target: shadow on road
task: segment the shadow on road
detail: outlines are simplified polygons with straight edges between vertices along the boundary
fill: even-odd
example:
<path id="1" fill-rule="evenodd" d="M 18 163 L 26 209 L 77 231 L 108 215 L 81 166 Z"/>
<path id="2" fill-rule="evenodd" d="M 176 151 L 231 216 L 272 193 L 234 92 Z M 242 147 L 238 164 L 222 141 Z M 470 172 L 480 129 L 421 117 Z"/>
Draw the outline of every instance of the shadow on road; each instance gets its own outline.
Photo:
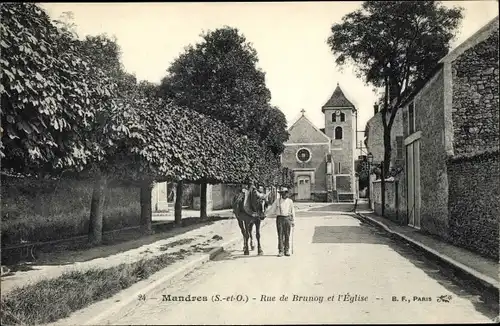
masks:
<path id="1" fill-rule="evenodd" d="M 250 251 L 250 255 L 243 255 L 243 251 L 241 250 L 229 250 L 221 253 L 214 258 L 213 261 L 235 260 L 240 259 L 244 259 L 265 258 L 272 257 L 276 258 L 278 256 L 275 254 L 269 254 L 257 255 L 257 251 Z"/>
<path id="2" fill-rule="evenodd" d="M 354 203 L 334 203 L 329 205 L 320 207 L 312 208 L 307 211 L 311 212 L 349 212 L 353 211 L 354 205 Z M 357 208 L 358 210 L 362 210 L 369 209 L 369 205 L 368 204 L 363 202 L 364 203 L 358 203 Z"/>
<path id="3" fill-rule="evenodd" d="M 304 218 L 315 217 L 313 218 L 319 217 L 330 218 L 334 219 L 341 218 L 347 216 L 352 216 L 355 214 L 352 212 L 316 212 L 306 211 L 296 212 L 296 217 L 299 218 Z"/>
<path id="4" fill-rule="evenodd" d="M 386 245 L 413 264 L 416 267 L 423 271 L 430 277 L 458 297 L 468 300 L 473 304 L 477 311 L 492 319 L 498 316 L 499 312 L 499 306 L 498 291 L 487 288 L 470 280 L 466 275 L 462 275 L 457 271 L 437 262 L 426 254 L 404 242 L 394 239 L 386 232 L 378 228 L 362 222 L 359 226 L 316 226 L 311 243 L 350 244 L 354 243 Z"/>
<path id="5" fill-rule="evenodd" d="M 155 228 L 154 234 L 146 235 L 139 230 L 134 229 L 122 231 L 117 234 L 104 235 L 103 240 L 103 245 L 92 247 L 85 243 L 68 243 L 49 246 L 37 249 L 35 255 L 36 260 L 15 262 L 6 264 L 12 273 L 3 277 L 8 277 L 18 271 L 36 270 L 38 265 L 66 265 L 93 260 L 99 258 L 104 258 L 151 244 L 158 241 L 167 239 L 193 230 L 212 224 L 216 221 L 226 219 L 230 219 L 230 217 L 213 216 L 204 221 L 200 221 L 198 217 L 194 218 L 184 218 L 182 227 L 176 227 L 172 224 L 163 224 Z"/>
<path id="6" fill-rule="evenodd" d="M 351 243 L 378 244 L 387 244 L 387 239 L 381 237 L 372 230 L 363 225 L 359 226 L 316 226 L 313 237 L 312 243 L 344 243 L 342 244 Z"/>

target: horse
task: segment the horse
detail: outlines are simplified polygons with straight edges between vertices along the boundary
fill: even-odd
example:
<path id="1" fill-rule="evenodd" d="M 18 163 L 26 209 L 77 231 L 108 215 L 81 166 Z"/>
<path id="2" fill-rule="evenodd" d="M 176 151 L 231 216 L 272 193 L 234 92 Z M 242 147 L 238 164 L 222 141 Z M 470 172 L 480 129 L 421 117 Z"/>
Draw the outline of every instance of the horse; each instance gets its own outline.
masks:
<path id="1" fill-rule="evenodd" d="M 258 255 L 263 255 L 263 251 L 261 247 L 260 238 L 260 230 L 261 222 L 265 217 L 265 210 L 268 203 L 263 199 L 259 199 L 254 194 L 254 190 L 252 190 L 248 196 L 250 209 L 255 213 L 251 214 L 245 209 L 244 205 L 245 195 L 241 192 L 234 197 L 232 206 L 233 212 L 237 218 L 240 229 L 243 236 L 244 244 L 243 249 L 244 255 L 249 255 L 248 239 L 250 239 L 251 250 L 253 251 L 255 248 L 253 241 L 252 234 L 254 224 L 256 228 L 256 237 L 257 241 Z"/>

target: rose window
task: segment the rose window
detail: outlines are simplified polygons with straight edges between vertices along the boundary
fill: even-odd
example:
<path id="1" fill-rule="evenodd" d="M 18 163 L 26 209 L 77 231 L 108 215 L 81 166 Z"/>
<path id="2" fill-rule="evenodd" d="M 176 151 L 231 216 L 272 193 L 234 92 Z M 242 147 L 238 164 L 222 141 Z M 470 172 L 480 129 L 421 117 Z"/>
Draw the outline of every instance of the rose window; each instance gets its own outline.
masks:
<path id="1" fill-rule="evenodd" d="M 299 161 L 304 162 L 306 162 L 310 160 L 311 154 L 309 150 L 307 149 L 300 149 L 297 153 L 297 157 Z"/>

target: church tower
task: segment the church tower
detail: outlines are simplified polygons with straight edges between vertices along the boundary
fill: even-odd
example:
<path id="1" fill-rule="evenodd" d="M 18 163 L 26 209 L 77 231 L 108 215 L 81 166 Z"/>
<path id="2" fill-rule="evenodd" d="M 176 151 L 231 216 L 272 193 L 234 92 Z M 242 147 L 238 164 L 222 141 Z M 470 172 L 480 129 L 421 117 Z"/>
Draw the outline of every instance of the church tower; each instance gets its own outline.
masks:
<path id="1" fill-rule="evenodd" d="M 356 191 L 355 176 L 354 157 L 356 145 L 356 120 L 357 116 L 355 106 L 347 99 L 337 82 L 337 86 L 330 98 L 322 108 L 325 118 L 325 133 L 331 140 L 331 150 L 329 174 L 328 178 L 332 177 L 327 182 L 329 186 L 328 193 L 329 201 L 335 201 L 344 202 L 354 200 Z"/>

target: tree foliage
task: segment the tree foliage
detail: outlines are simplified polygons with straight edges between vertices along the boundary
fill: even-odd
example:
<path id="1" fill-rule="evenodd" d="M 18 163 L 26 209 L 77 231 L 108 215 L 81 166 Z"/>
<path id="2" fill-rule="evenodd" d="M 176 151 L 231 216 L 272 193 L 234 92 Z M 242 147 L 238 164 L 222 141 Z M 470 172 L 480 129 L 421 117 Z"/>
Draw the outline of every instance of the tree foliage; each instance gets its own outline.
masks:
<path id="1" fill-rule="evenodd" d="M 38 170 L 72 168 L 80 169 L 91 160 L 95 159 L 96 152 L 89 148 L 82 136 L 90 126 L 96 114 L 109 99 L 113 90 L 113 84 L 107 82 L 107 76 L 95 70 L 79 55 L 79 49 L 71 35 L 54 26 L 45 12 L 32 3 L 1 4 L 1 39 L 0 43 L 2 54 L 0 61 L 2 72 L 2 81 L 0 90 L 2 106 L 2 148 L 0 152 L 5 168 Z"/>
<path id="2" fill-rule="evenodd" d="M 259 127 L 257 127 L 260 131 L 260 141 L 261 145 L 266 147 L 270 149 L 275 155 L 279 155 L 284 151 L 285 147 L 284 143 L 288 140 L 289 136 L 288 132 L 286 130 L 287 123 L 286 118 L 282 111 L 278 108 L 274 106 L 269 106 L 262 114 L 259 121 L 260 123 Z"/>
<path id="3" fill-rule="evenodd" d="M 178 57 L 168 70 L 168 74 L 162 81 L 161 92 L 164 97 L 172 99 L 177 105 L 196 111 L 217 120 L 221 121 L 240 134 L 248 136 L 263 145 L 271 148 L 275 154 L 280 154 L 283 149 L 281 144 L 289 138 L 286 129 L 286 119 L 282 112 L 270 105 L 270 93 L 265 84 L 265 73 L 256 67 L 258 60 L 256 51 L 252 46 L 236 28 L 226 27 L 203 34 L 203 41 L 193 46 L 187 47 L 185 52 Z"/>
<path id="4" fill-rule="evenodd" d="M 55 172 L 65 169 L 77 171 L 97 167 L 108 172 L 125 172 L 122 167 L 126 164 L 132 166 L 134 162 L 126 162 L 128 142 L 135 143 L 129 128 L 135 128 L 138 122 L 135 112 L 144 100 L 139 90 L 135 76 L 125 73 L 120 62 L 120 50 L 115 40 L 104 35 L 89 36 L 79 41 L 67 22 L 52 23 L 46 13 L 33 3 L 2 5 L 2 43 L 2 56 L 1 63 L 3 72 L 1 93 L 2 101 L 2 146 L 3 168 L 11 168 L 20 172 L 33 171 Z"/>
<path id="5" fill-rule="evenodd" d="M 365 1 L 359 9 L 344 16 L 341 23 L 334 24 L 331 29 L 332 33 L 327 42 L 336 58 L 336 63 L 341 66 L 349 63 L 353 63 L 359 75 L 368 83 L 378 87 L 387 85 L 382 112 L 390 112 L 390 114 L 382 114 L 384 128 L 385 170 L 388 171 L 391 151 L 390 138 L 390 132 L 398 109 L 404 98 L 429 77 L 440 58 L 447 54 L 452 40 L 461 21 L 462 15 L 462 9 L 458 7 L 448 8 L 435 1 Z"/>
<path id="6" fill-rule="evenodd" d="M 278 161 L 273 153 L 247 137 L 240 135 L 223 123 L 186 108 L 180 108 L 171 102 L 160 99 L 144 102 L 138 113 L 138 125 L 134 128 L 130 128 L 132 134 L 137 141 L 131 148 L 129 152 L 134 153 L 136 162 L 143 162 L 140 168 L 140 175 L 147 173 L 153 174 L 158 178 L 169 180 L 183 180 L 196 183 L 200 182 L 219 183 L 242 182 L 249 176 L 254 176 L 259 181 L 267 180 L 277 166 L 271 163 Z"/>
<path id="7" fill-rule="evenodd" d="M 388 72 L 391 81 L 391 85 L 402 92 L 420 81 L 425 80 L 433 69 L 440 58 L 447 54 L 451 41 L 462 18 L 462 8 L 447 8 L 435 1 L 389 1 L 379 2 L 367 1 L 362 4 L 362 8 L 344 16 L 341 23 L 332 25 L 332 34 L 327 41 L 336 57 L 336 64 L 343 65 L 347 62 L 352 62 L 366 82 L 379 87 L 384 86 L 384 78 Z M 390 64 L 389 70 L 385 67 Z"/>
<path id="8" fill-rule="evenodd" d="M 255 67 L 256 53 L 234 29 L 223 29 L 206 36 L 204 45 L 190 50 L 173 65 L 166 89 L 145 81 L 138 82 L 134 75 L 126 73 L 120 61 L 120 49 L 116 40 L 105 35 L 89 36 L 79 39 L 69 13 L 59 21 L 51 22 L 46 13 L 35 4 L 1 4 L 1 66 L 2 71 L 0 91 L 2 106 L 2 141 L 0 149 L 2 168 L 24 173 L 53 174 L 68 170 L 94 179 L 89 228 L 89 240 L 94 244 L 102 241 L 103 212 L 108 178 L 132 181 L 141 187 L 141 220 L 146 231 L 151 231 L 151 188 L 155 180 L 185 182 L 210 183 L 242 182 L 250 177 L 261 183 L 271 184 L 280 167 L 277 155 L 283 151 L 283 142 L 288 138 L 284 114 L 269 104 L 270 93 L 265 86 L 264 74 Z"/>
<path id="9" fill-rule="evenodd" d="M 357 174 L 358 172 L 359 179 L 363 181 L 364 182 L 368 180 L 369 179 L 370 171 L 370 166 L 369 162 L 365 159 L 361 160 L 357 160 L 356 164 L 356 168 L 355 170 Z"/>
<path id="10" fill-rule="evenodd" d="M 52 23 L 46 13 L 33 3 L 1 5 L 2 89 L 2 146 L 3 168 L 10 167 L 21 172 L 25 170 L 56 172 L 63 169 L 76 171 L 96 169 L 115 178 L 138 180 L 184 180 L 190 182 L 242 182 L 251 175 L 259 182 L 270 182 L 280 167 L 276 154 L 281 152 L 286 138 L 286 119 L 280 110 L 269 105 L 269 92 L 265 86 L 264 74 L 255 67 L 256 53 L 234 29 L 223 29 L 210 34 L 200 52 L 198 48 L 191 48 L 197 53 L 213 53 L 207 59 L 199 55 L 184 55 L 173 66 L 168 90 L 175 90 L 176 96 L 160 97 L 162 88 L 149 82 L 138 82 L 134 76 L 125 72 L 120 62 L 120 49 L 116 41 L 104 35 L 90 36 L 79 40 L 69 20 Z M 206 69 L 203 59 L 212 63 L 210 67 L 220 69 L 210 76 L 214 88 L 222 80 L 220 89 L 211 92 L 200 81 L 195 92 L 187 81 L 195 81 L 199 78 L 180 72 L 194 68 Z M 227 94 L 229 99 L 219 98 L 218 94 Z M 211 105 L 201 106 L 206 100 Z M 251 134 L 257 137 L 247 137 L 245 133 Z M 239 91 L 230 93 L 233 87 Z"/>

